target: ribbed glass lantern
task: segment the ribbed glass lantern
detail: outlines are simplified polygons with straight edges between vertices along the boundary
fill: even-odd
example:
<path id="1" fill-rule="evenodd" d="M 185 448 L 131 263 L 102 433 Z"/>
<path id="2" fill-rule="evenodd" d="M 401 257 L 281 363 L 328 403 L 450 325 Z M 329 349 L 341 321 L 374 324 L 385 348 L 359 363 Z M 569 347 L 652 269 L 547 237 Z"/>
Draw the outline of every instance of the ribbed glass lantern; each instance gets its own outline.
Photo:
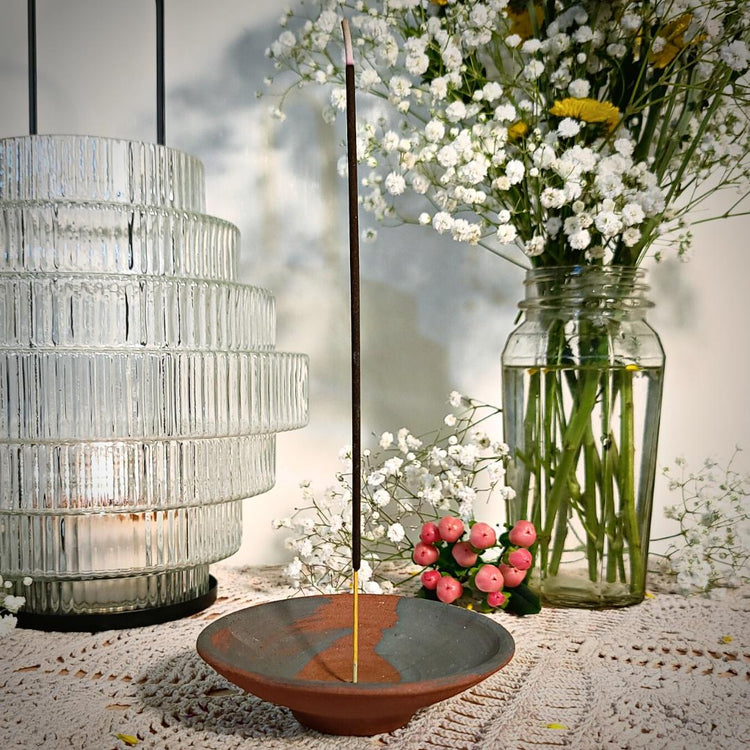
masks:
<path id="1" fill-rule="evenodd" d="M 205 214 L 203 166 L 197 159 L 166 146 L 86 136 L 29 136 L 0 140 L 0 574 L 11 581 L 30 576 L 25 613 L 47 616 L 97 615 L 163 608 L 201 600 L 209 590 L 209 564 L 233 554 L 241 542 L 241 500 L 268 490 L 274 483 L 275 432 L 302 427 L 307 421 L 307 357 L 275 351 L 275 307 L 271 292 L 236 282 L 239 231 L 233 225 Z"/>

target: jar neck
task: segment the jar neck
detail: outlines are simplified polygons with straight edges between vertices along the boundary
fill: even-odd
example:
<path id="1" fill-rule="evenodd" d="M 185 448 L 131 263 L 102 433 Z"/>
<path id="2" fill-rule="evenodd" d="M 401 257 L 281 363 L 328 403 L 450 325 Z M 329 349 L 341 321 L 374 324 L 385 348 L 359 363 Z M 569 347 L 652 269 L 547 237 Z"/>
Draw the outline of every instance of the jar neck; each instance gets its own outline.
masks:
<path id="1" fill-rule="evenodd" d="M 527 273 L 525 281 L 525 299 L 519 303 L 519 308 L 525 311 L 527 319 L 547 315 L 570 317 L 579 317 L 608 315 L 625 319 L 642 319 L 653 304 L 646 296 L 649 287 L 645 282 L 645 270 L 630 266 L 561 266 L 530 269 Z"/>

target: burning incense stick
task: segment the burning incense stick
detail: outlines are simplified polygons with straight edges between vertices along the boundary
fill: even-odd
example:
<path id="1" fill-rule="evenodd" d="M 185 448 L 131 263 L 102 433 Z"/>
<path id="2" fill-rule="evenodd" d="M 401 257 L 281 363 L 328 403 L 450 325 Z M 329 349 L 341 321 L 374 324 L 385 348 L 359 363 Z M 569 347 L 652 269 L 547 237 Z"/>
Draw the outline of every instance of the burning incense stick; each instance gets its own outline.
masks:
<path id="1" fill-rule="evenodd" d="M 358 683 L 359 607 L 358 594 L 358 576 L 361 558 L 361 420 L 360 397 L 360 325 L 359 250 L 356 127 L 354 64 L 351 37 L 348 23 L 345 18 L 342 23 L 345 46 L 345 60 L 347 116 L 348 192 L 349 222 L 350 274 L 351 343 L 352 461 L 352 555 L 354 612 L 353 617 L 353 658 L 352 683 Z"/>

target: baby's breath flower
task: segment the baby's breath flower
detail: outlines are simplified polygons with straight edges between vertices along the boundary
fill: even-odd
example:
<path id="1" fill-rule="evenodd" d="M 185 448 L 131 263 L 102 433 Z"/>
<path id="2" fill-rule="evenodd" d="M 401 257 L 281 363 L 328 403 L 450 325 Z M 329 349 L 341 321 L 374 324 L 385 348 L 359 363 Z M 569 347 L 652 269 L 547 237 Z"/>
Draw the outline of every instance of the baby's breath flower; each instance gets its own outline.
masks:
<path id="1" fill-rule="evenodd" d="M 14 581 L 10 580 L 4 580 L 0 575 L 0 638 L 14 629 L 17 623 L 16 613 L 26 604 L 26 596 L 16 595 L 11 593 L 14 587 Z M 26 575 L 20 583 L 25 587 L 29 587 L 32 583 L 32 579 Z"/>
<path id="2" fill-rule="evenodd" d="M 577 136 L 581 129 L 581 125 L 575 120 L 569 117 L 565 117 L 559 122 L 557 129 L 557 134 L 562 138 L 571 138 Z"/>
<path id="3" fill-rule="evenodd" d="M 633 247 L 640 240 L 641 236 L 641 232 L 636 228 L 632 227 L 628 227 L 622 234 L 622 240 L 624 244 L 628 247 Z"/>
<path id="4" fill-rule="evenodd" d="M 432 225 L 438 233 L 442 234 L 450 230 L 454 220 L 448 212 L 442 211 L 436 213 L 432 218 Z"/>
<path id="5" fill-rule="evenodd" d="M 750 492 L 750 475 L 737 471 L 733 465 L 739 453 L 739 448 L 723 468 L 708 459 L 703 471 L 689 471 L 683 458 L 674 461 L 677 471 L 668 467 L 663 472 L 668 481 L 668 490 L 680 493 L 680 503 L 664 507 L 664 517 L 679 523 L 679 532 L 656 542 L 670 540 L 668 548 L 662 555 L 661 570 L 673 577 L 679 589 L 686 594 L 702 592 L 707 593 L 721 586 L 733 586 L 750 579 L 750 517 L 747 502 Z"/>
<path id="6" fill-rule="evenodd" d="M 344 111 L 346 108 L 346 92 L 344 88 L 334 88 L 331 92 L 330 99 L 331 105 L 335 110 Z"/>
<path id="7" fill-rule="evenodd" d="M 448 402 L 452 407 L 457 408 L 463 403 L 463 395 L 458 391 L 454 390 L 449 393 Z"/>
<path id="8" fill-rule="evenodd" d="M 379 471 L 375 471 L 370 474 L 367 478 L 367 484 L 372 487 L 376 487 L 382 484 L 385 480 L 385 474 Z"/>
<path id="9" fill-rule="evenodd" d="M 515 106 L 511 103 L 506 103 L 497 106 L 494 111 L 494 118 L 499 122 L 507 122 L 514 121 L 517 117 L 517 111 Z"/>
<path id="10" fill-rule="evenodd" d="M 299 557 L 295 557 L 292 562 L 287 565 L 284 572 L 290 578 L 294 579 L 298 579 L 302 572 L 302 563 Z"/>
<path id="11" fill-rule="evenodd" d="M 402 541 L 405 537 L 405 532 L 404 528 L 401 523 L 397 522 L 388 527 L 387 536 L 391 542 L 398 543 Z"/>
<path id="12" fill-rule="evenodd" d="M 750 57 L 746 43 L 740 39 L 730 42 L 719 49 L 719 56 L 733 71 L 743 71 L 747 68 Z"/>
<path id="13" fill-rule="evenodd" d="M 587 98 L 589 95 L 591 86 L 589 81 L 585 79 L 574 79 L 568 86 L 569 93 L 576 98 Z"/>
<path id="14" fill-rule="evenodd" d="M 499 242 L 503 245 L 509 244 L 514 241 L 517 235 L 517 231 L 514 225 L 508 224 L 504 224 L 499 226 L 496 233 Z"/>
<path id="15" fill-rule="evenodd" d="M 10 614 L 2 614 L 0 617 L 0 638 L 8 634 L 16 627 L 17 619 L 14 615 Z"/>
<path id="16" fill-rule="evenodd" d="M 406 188 L 406 182 L 402 174 L 391 172 L 386 176 L 385 185 L 386 190 L 392 195 L 396 196 L 402 194 Z"/>
<path id="17" fill-rule="evenodd" d="M 591 241 L 591 236 L 589 231 L 585 229 L 581 229 L 568 235 L 568 242 L 573 249 L 584 249 L 588 247 Z"/>
<path id="18" fill-rule="evenodd" d="M 544 252 L 545 246 L 545 241 L 543 237 L 538 235 L 536 235 L 526 242 L 524 246 L 524 252 L 530 257 L 535 257 L 540 255 Z"/>
<path id="19" fill-rule="evenodd" d="M 623 206 L 622 211 L 622 219 L 625 225 L 632 226 L 639 224 L 644 220 L 645 216 L 642 208 L 638 203 L 630 202 Z"/>
<path id="20" fill-rule="evenodd" d="M 386 489 L 380 488 L 373 495 L 373 501 L 377 507 L 386 507 L 391 501 L 391 496 Z"/>
<path id="21" fill-rule="evenodd" d="M 286 121 L 286 115 L 280 108 L 276 107 L 269 108 L 269 112 L 272 118 L 282 122 Z"/>

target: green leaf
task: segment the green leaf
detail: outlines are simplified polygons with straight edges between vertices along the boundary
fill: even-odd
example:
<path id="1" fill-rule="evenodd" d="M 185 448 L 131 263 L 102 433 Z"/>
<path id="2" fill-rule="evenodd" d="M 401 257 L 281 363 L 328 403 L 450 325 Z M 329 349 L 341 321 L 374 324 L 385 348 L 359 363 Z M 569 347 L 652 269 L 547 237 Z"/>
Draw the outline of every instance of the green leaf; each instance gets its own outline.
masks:
<path id="1" fill-rule="evenodd" d="M 506 593 L 508 594 L 508 602 L 504 610 L 520 616 L 539 613 L 541 609 L 541 602 L 539 596 L 523 582 Z"/>
<path id="2" fill-rule="evenodd" d="M 437 596 L 435 590 L 428 590 L 423 586 L 415 593 L 415 597 L 429 600 L 438 601 Z"/>
<path id="3" fill-rule="evenodd" d="M 443 574 L 450 574 L 460 580 L 459 575 L 464 572 L 465 569 L 458 565 L 452 555 L 452 549 L 455 543 L 451 543 L 441 547 L 439 554 L 439 558 L 436 564 L 437 569 Z"/>

